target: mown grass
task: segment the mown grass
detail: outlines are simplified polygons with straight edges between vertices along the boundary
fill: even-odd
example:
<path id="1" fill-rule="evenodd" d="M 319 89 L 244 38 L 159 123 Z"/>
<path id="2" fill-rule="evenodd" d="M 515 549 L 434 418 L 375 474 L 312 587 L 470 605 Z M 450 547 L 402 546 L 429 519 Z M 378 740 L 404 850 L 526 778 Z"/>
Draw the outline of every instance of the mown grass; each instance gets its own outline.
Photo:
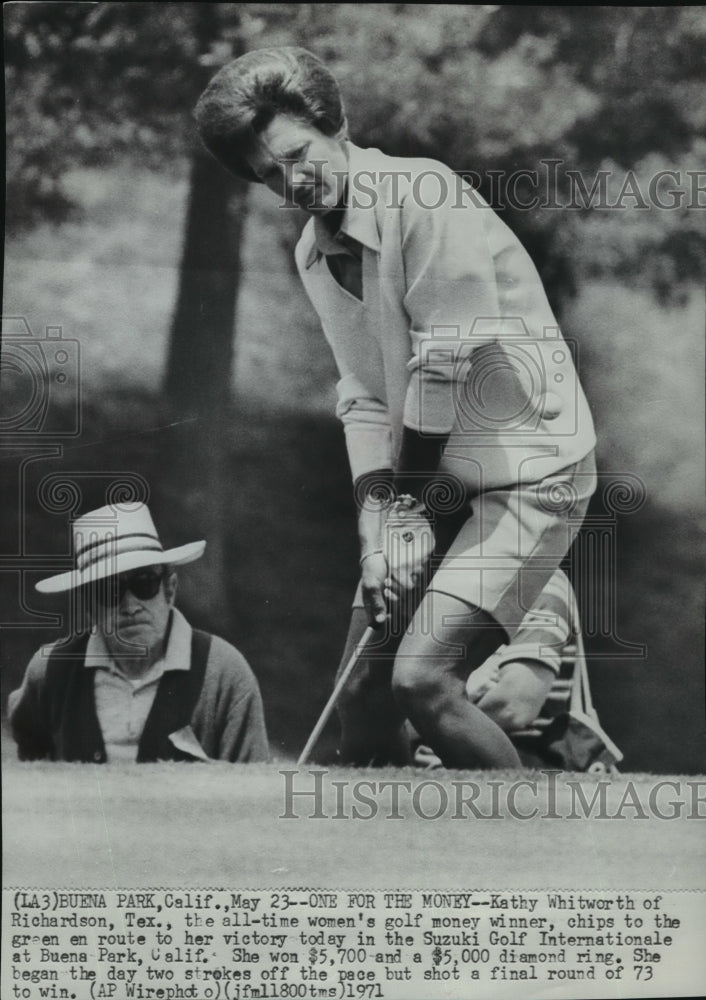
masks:
<path id="1" fill-rule="evenodd" d="M 661 794 L 658 807 L 667 814 L 671 799 L 684 800 L 681 819 L 656 819 L 648 801 L 656 780 L 646 775 L 615 777 L 606 788 L 605 807 L 583 808 L 568 782 L 579 776 L 590 804 L 596 785 L 584 776 L 563 775 L 557 783 L 555 809 L 548 809 L 545 777 L 536 774 L 537 790 L 519 788 L 513 808 L 520 814 L 539 810 L 535 818 L 518 819 L 508 807 L 508 788 L 523 775 L 513 773 L 435 772 L 383 769 L 372 772 L 334 769 L 324 776 L 321 818 L 310 818 L 315 809 L 311 798 L 292 799 L 289 819 L 282 771 L 294 765 L 142 765 L 115 767 L 42 763 L 6 766 L 4 781 L 4 882 L 6 886 L 52 887 L 266 887 L 538 889 L 544 887 L 607 889 L 652 888 L 695 889 L 703 886 L 701 825 L 687 817 L 690 792 L 682 780 Z M 400 820 L 390 819 L 390 792 L 365 790 L 379 804 L 376 816 L 354 819 L 352 784 L 360 780 L 409 782 L 399 793 Z M 428 787 L 416 810 L 411 805 L 411 791 L 428 780 L 448 788 L 450 806 L 440 819 L 423 819 L 419 812 L 432 813 L 439 807 L 439 793 Z M 464 807 L 456 817 L 454 782 L 475 782 L 481 790 L 475 802 L 480 818 Z M 346 823 L 332 818 L 338 810 L 332 780 L 345 782 L 343 805 Z M 629 783 L 648 818 L 635 818 L 640 809 L 622 803 Z M 315 779 L 306 771 L 295 776 L 294 790 L 311 790 Z M 490 777 L 501 784 L 499 793 L 486 783 Z M 358 803 L 358 813 L 365 816 L 373 810 Z M 563 818 L 541 818 L 550 810 Z"/>

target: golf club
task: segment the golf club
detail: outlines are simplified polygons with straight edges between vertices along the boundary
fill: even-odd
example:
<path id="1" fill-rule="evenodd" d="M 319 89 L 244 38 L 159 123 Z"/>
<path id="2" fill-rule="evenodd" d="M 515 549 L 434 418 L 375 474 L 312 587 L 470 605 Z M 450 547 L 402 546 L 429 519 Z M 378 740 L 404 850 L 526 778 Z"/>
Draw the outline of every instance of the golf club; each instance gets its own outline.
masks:
<path id="1" fill-rule="evenodd" d="M 305 764 L 309 757 L 332 713 L 343 690 L 358 662 L 367 644 L 374 633 L 374 628 L 368 626 L 336 683 L 332 692 L 297 762 L 298 767 Z"/>

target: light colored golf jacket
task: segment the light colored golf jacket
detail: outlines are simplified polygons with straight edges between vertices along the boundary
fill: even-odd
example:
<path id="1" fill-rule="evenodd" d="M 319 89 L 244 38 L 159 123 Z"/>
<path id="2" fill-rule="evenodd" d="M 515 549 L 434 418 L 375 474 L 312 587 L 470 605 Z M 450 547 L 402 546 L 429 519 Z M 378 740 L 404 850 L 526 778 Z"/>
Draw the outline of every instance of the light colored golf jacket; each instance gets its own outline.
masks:
<path id="1" fill-rule="evenodd" d="M 344 423 L 352 476 L 396 465 L 404 425 L 422 432 L 451 434 L 439 469 L 459 476 L 470 495 L 519 482 L 535 482 L 586 456 L 596 444 L 592 418 L 569 350 L 560 332 L 533 262 L 513 233 L 479 195 L 439 161 L 390 157 L 375 149 L 362 149 L 347 143 L 349 158 L 348 206 L 340 230 L 362 244 L 363 302 L 342 288 L 331 275 L 318 243 L 326 244 L 320 219 L 308 221 L 296 249 L 297 266 L 306 290 L 320 318 L 339 370 L 337 414 Z"/>

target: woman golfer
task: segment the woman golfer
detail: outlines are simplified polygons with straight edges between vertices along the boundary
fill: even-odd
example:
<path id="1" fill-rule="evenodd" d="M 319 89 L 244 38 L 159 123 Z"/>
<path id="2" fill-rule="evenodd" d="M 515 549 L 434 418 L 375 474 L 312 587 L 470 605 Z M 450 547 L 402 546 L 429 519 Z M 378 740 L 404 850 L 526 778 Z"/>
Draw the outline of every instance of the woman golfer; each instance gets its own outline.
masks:
<path id="1" fill-rule="evenodd" d="M 519 757 L 505 730 L 514 700 L 541 706 L 552 678 L 537 665 L 516 673 L 492 712 L 481 711 L 466 695 L 467 677 L 502 643 L 510 642 L 569 548 L 580 527 L 595 484 L 593 423 L 577 374 L 533 263 L 515 236 L 473 189 L 437 160 L 391 157 L 376 149 L 361 149 L 348 140 L 346 117 L 336 81 L 323 64 L 305 49 L 284 47 L 253 51 L 220 69 L 199 100 L 195 115 L 204 144 L 233 174 L 266 184 L 287 205 L 298 205 L 311 215 L 295 251 L 299 273 L 339 367 L 337 414 L 343 422 L 359 512 L 361 582 L 355 600 L 344 663 L 370 623 L 377 629 L 341 701 L 342 760 L 359 764 L 409 761 L 405 718 L 448 767 L 518 767 Z"/>

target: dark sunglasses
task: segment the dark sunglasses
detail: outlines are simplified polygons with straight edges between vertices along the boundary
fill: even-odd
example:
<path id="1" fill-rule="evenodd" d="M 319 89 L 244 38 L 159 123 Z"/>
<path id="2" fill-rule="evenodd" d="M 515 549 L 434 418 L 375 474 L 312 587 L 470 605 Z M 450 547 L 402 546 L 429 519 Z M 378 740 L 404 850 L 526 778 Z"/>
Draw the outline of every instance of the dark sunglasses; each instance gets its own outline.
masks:
<path id="1" fill-rule="evenodd" d="M 105 607 L 118 607 L 128 589 L 138 600 L 148 600 L 154 598 L 158 593 L 165 573 L 146 569 L 116 576 L 109 577 L 97 583 L 90 589 L 96 604 Z"/>

